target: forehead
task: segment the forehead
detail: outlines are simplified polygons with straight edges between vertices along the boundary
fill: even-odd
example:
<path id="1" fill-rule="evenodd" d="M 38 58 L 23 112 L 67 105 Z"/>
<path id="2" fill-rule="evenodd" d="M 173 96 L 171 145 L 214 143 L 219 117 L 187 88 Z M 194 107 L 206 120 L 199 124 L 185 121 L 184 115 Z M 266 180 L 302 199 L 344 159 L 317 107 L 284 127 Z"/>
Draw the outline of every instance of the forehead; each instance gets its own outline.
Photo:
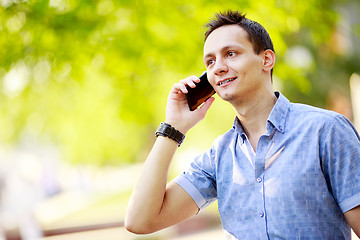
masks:
<path id="1" fill-rule="evenodd" d="M 248 33 L 244 29 L 237 25 L 227 25 L 216 29 L 209 35 L 205 42 L 204 47 L 204 56 L 211 54 L 214 54 L 222 49 L 226 48 L 230 46 L 237 46 L 246 49 L 248 48 L 251 49 L 253 48 L 251 42 L 250 42 Z"/>

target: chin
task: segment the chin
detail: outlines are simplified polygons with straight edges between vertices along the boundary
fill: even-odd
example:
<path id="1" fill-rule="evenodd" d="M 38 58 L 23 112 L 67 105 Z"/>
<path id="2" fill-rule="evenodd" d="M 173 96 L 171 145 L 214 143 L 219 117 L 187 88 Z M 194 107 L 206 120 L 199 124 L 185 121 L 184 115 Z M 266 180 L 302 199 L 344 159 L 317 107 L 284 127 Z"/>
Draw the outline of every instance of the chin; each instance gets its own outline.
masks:
<path id="1" fill-rule="evenodd" d="M 237 98 L 234 94 L 230 94 L 226 93 L 227 94 L 218 94 L 222 100 L 223 99 L 225 101 L 231 102 L 237 99 Z"/>

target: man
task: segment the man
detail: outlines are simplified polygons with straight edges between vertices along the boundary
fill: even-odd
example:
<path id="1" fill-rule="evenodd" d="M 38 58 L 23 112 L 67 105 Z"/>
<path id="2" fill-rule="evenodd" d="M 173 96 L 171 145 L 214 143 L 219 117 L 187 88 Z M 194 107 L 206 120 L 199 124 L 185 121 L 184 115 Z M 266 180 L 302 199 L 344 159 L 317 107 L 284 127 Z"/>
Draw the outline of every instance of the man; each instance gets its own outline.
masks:
<path id="1" fill-rule="evenodd" d="M 210 98 L 198 109 L 192 112 L 188 108 L 185 96 L 187 92 L 186 86 L 195 87 L 195 83 L 200 81 L 197 77 L 191 76 L 173 85 L 168 98 L 165 124 L 160 125 L 156 142 L 145 163 L 141 174 L 130 199 L 125 222 L 126 228 L 133 233 L 150 233 L 175 224 L 188 218 L 217 199 L 224 231 L 229 239 L 350 239 L 350 226 L 360 236 L 360 137 L 346 118 L 333 112 L 304 105 L 291 103 L 279 92 L 274 93 L 272 89 L 272 71 L 275 61 L 275 56 L 271 40 L 265 29 L 259 24 L 248 19 L 239 12 L 229 12 L 218 14 L 208 25 L 204 47 L 204 59 L 209 81 L 221 98 L 233 105 L 236 115 L 233 128 L 215 140 L 213 147 L 193 161 L 189 170 L 167 184 L 167 173 L 172 157 L 181 141 L 181 136 L 203 119 L 214 100 Z M 165 128 L 177 130 L 175 135 L 167 136 Z"/>

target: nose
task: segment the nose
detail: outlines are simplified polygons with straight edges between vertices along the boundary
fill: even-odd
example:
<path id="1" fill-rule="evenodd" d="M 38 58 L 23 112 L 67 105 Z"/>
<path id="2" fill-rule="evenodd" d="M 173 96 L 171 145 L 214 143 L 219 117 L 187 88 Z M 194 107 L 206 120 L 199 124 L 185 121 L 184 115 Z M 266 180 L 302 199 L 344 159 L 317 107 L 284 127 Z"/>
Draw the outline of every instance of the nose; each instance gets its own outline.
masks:
<path id="1" fill-rule="evenodd" d="M 215 63 L 214 70 L 214 74 L 217 75 L 221 75 L 222 73 L 226 73 L 228 71 L 228 67 L 225 62 L 221 59 L 217 59 Z"/>

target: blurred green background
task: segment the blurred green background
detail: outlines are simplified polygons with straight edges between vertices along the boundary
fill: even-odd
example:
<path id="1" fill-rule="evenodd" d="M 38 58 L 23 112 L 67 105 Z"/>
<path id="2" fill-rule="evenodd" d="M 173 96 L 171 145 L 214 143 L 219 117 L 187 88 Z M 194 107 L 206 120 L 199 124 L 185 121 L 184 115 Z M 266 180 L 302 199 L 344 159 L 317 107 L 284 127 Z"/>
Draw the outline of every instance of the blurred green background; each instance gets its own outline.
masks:
<path id="1" fill-rule="evenodd" d="M 49 0 L 0 0 L 0 145 L 6 149 L 15 149 L 30 143 L 37 146 L 54 146 L 60 160 L 72 166 L 123 167 L 144 161 L 155 139 L 154 132 L 160 122 L 164 120 L 167 94 L 174 83 L 190 75 L 200 75 L 205 69 L 202 59 L 205 24 L 213 17 L 215 12 L 231 9 L 244 11 L 248 17 L 261 23 L 268 31 L 273 40 L 277 58 L 274 70 L 274 87 L 282 92 L 292 101 L 338 110 L 352 120 L 349 80 L 351 75 L 360 72 L 360 4 L 358 0 L 259 0 L 255 1 L 241 0 L 180 0 L 167 1 L 149 0 Z M 187 152 L 198 152 L 210 146 L 214 138 L 231 127 L 234 116 L 231 106 L 217 98 L 204 121 L 190 131 L 180 152 L 180 156 L 192 156 Z"/>
<path id="2" fill-rule="evenodd" d="M 122 0 L 118 1 L 104 0 L 100 1 L 50 0 L 19 1 L 2 0 L 0 30 L 0 79 L 1 83 L 0 100 L 0 141 L 15 144 L 22 138 L 32 138 L 38 141 L 55 143 L 61 150 L 65 160 L 75 163 L 112 164 L 125 164 L 142 160 L 153 139 L 153 133 L 159 122 L 163 120 L 167 94 L 173 83 L 192 74 L 200 74 L 204 69 L 202 55 L 204 24 L 218 11 L 233 9 L 243 10 L 249 18 L 259 21 L 269 32 L 274 42 L 277 59 L 274 71 L 276 84 L 291 101 L 308 103 L 325 108 L 328 92 L 335 90 L 349 96 L 348 82 L 351 74 L 360 71 L 359 22 L 359 1 L 312 0 L 308 1 L 284 0 L 232 1 L 191 0 L 171 1 Z M 224 119 L 207 119 L 206 132 L 215 131 Z M 213 116 L 222 116 L 223 107 L 212 109 Z M 225 114 L 232 118 L 233 113 L 227 109 Z M 207 138 L 205 133 L 201 137 Z"/>

